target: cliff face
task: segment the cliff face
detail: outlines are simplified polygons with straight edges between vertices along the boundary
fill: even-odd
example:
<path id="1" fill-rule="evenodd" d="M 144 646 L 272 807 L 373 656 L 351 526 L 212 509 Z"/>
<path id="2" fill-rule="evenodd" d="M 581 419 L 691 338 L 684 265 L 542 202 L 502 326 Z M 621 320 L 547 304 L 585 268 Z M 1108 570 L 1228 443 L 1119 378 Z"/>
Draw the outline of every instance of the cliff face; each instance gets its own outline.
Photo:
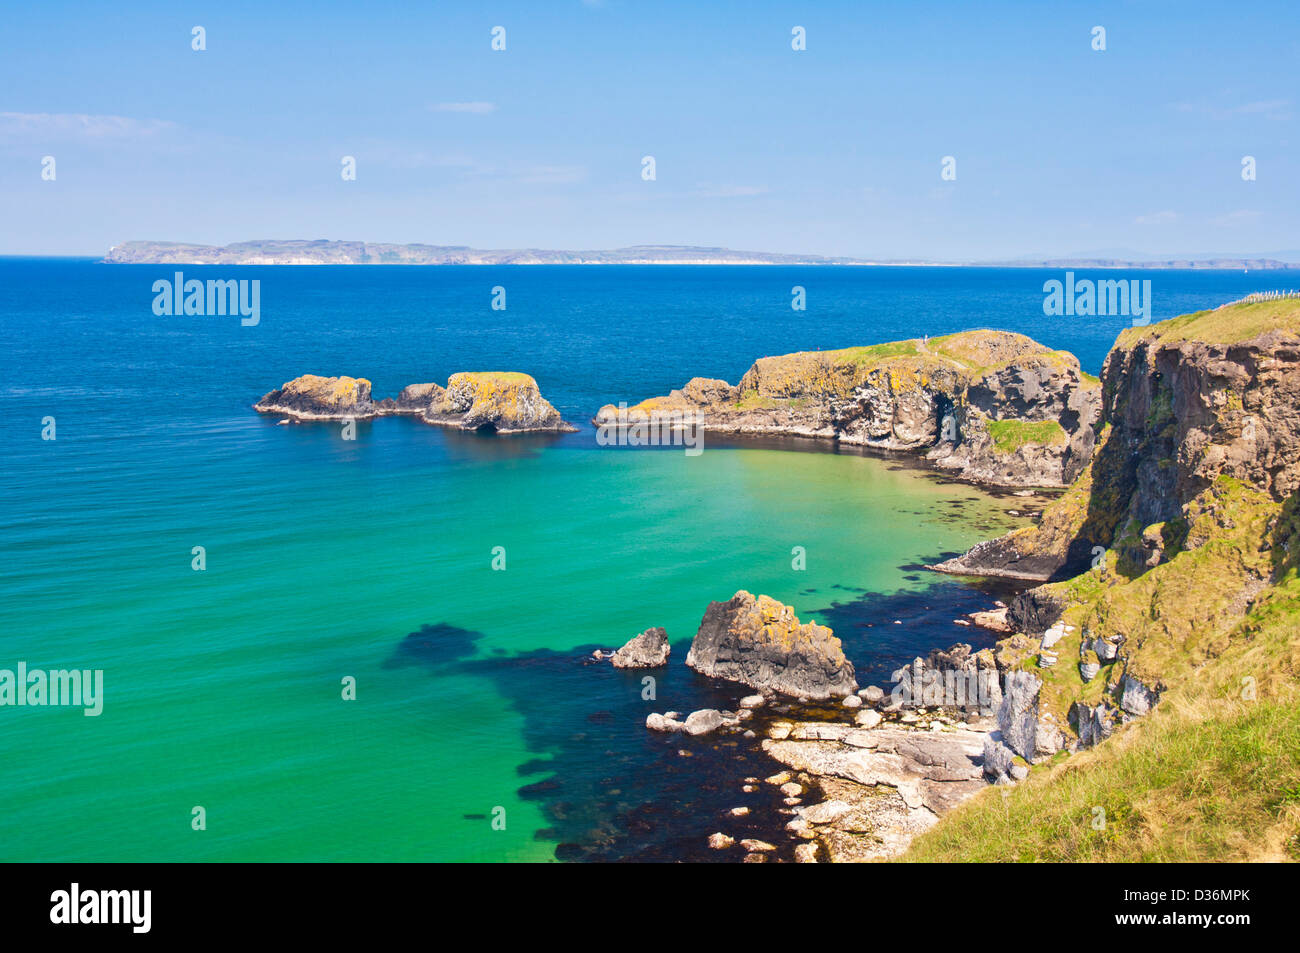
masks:
<path id="1" fill-rule="evenodd" d="M 695 378 L 665 397 L 653 398 L 629 408 L 629 413 L 699 414 L 705 429 L 725 433 L 813 436 L 888 450 L 922 452 L 937 465 L 957 471 L 961 477 L 985 484 L 1015 486 L 1063 486 L 1076 477 L 1091 455 L 1101 400 L 1099 385 L 1081 372 L 1077 359 L 1067 353 L 1050 350 L 1024 336 L 1007 332 L 972 331 L 924 341 L 916 340 L 822 352 L 806 352 L 758 359 L 735 387 L 721 380 Z M 593 420 L 599 426 L 617 425 L 619 409 L 607 404 Z"/>
<path id="2" fill-rule="evenodd" d="M 1121 545 L 1126 559 L 1148 567 L 1159 564 L 1164 549 L 1177 543 L 1184 508 L 1222 476 L 1237 480 L 1281 501 L 1300 488 L 1300 325 L 1297 301 L 1232 306 L 1123 332 L 1103 366 L 1103 435 L 1090 465 L 1074 488 L 1045 512 L 1040 524 L 978 546 L 965 555 L 935 567 L 942 571 L 1046 580 L 1069 577 L 1089 567 L 1101 550 Z"/>
<path id="3" fill-rule="evenodd" d="M 1230 306 L 1123 333 L 1104 365 L 1104 435 L 1087 470 L 1070 490 L 1046 511 L 1040 524 L 981 545 L 938 568 L 956 572 L 1053 576 L 1058 580 L 1023 593 L 1009 608 L 1008 619 L 1018 634 L 999 643 L 996 658 L 1007 682 L 1024 688 L 1002 728 L 1002 745 L 1032 762 L 1065 747 L 1094 745 L 1121 724 L 1148 713 L 1165 692 L 1193 684 L 1197 675 L 1231 652 L 1246 651 L 1264 607 L 1296 606 L 1288 588 L 1295 575 L 1300 505 L 1300 301 Z M 1251 674 L 1252 685 L 1263 684 L 1270 670 L 1261 662 Z M 1006 760 L 994 745 L 990 764 Z"/>

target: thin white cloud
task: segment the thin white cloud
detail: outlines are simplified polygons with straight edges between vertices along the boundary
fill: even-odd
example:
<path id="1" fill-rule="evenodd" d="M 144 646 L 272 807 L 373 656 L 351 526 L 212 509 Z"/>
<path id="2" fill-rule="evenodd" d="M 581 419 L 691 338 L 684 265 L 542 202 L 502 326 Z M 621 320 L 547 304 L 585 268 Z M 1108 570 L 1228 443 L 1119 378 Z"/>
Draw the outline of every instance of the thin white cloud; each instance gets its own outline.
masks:
<path id="1" fill-rule="evenodd" d="M 770 191 L 766 186 L 734 185 L 723 185 L 719 186 L 707 185 L 701 185 L 697 193 L 700 197 L 713 198 L 727 198 L 750 197 L 766 194 Z"/>
<path id="2" fill-rule="evenodd" d="M 1228 106 L 1219 104 L 1184 102 L 1175 105 L 1180 112 L 1203 114 L 1215 120 L 1222 121 L 1244 116 L 1261 116 L 1269 120 L 1282 121 L 1291 118 L 1291 101 L 1287 99 L 1272 99 L 1252 101 Z"/>
<path id="3" fill-rule="evenodd" d="M 1177 213 L 1171 210 L 1164 210 L 1146 215 L 1141 215 L 1135 218 L 1134 223 L 1138 225 L 1161 225 L 1170 224 L 1176 221 L 1178 217 Z"/>
<path id="4" fill-rule="evenodd" d="M 497 108 L 495 103 L 479 101 L 471 102 L 449 102 L 435 104 L 429 107 L 432 111 L 483 115 L 494 112 Z"/>
<path id="5" fill-rule="evenodd" d="M 1262 218 L 1262 213 L 1256 210 L 1247 210 L 1243 209 L 1230 212 L 1212 219 L 1211 224 L 1217 227 L 1234 227 L 1254 224 Z"/>
<path id="6" fill-rule="evenodd" d="M 123 116 L 61 113 L 38 113 L 0 112 L 0 141 L 53 139 L 68 140 L 129 140 L 150 137 L 177 127 L 175 123 L 157 119 L 137 119 Z"/>

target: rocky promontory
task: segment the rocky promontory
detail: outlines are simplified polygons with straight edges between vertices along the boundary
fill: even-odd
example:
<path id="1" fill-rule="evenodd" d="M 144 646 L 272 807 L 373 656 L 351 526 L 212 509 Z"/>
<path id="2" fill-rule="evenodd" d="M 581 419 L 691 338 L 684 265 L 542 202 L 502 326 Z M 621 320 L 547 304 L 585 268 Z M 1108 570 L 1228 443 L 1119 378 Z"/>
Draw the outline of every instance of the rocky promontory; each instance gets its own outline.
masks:
<path id="1" fill-rule="evenodd" d="M 982 330 L 840 350 L 802 352 L 757 360 L 735 386 L 721 380 L 696 378 L 664 397 L 651 398 L 627 409 L 627 414 L 698 414 L 704 430 L 737 434 L 823 437 L 846 444 L 917 453 L 968 480 L 991 486 L 1067 486 L 1081 471 L 1092 454 L 1102 394 L 1098 382 L 1081 371 L 1077 358 L 1064 351 L 1054 351 L 1020 334 Z M 606 404 L 593 419 L 597 426 L 619 426 L 620 408 Z"/>
<path id="2" fill-rule="evenodd" d="M 406 386 L 397 398 L 371 399 L 371 381 L 362 378 L 303 375 L 266 394 L 253 408 L 260 412 L 285 416 L 298 421 L 357 419 L 393 415 L 415 416 L 427 423 L 464 430 L 496 432 L 506 434 L 537 431 L 570 432 L 575 430 L 542 395 L 534 378 L 519 372 L 462 372 L 451 375 L 445 388 L 433 382 Z"/>
<path id="3" fill-rule="evenodd" d="M 728 601 L 710 603 L 686 657 L 686 664 L 702 674 L 797 697 L 820 699 L 853 694 L 857 689 L 852 663 L 844 656 L 842 645 L 829 628 L 811 622 L 801 625 L 792 608 L 769 597 L 740 590 Z"/>

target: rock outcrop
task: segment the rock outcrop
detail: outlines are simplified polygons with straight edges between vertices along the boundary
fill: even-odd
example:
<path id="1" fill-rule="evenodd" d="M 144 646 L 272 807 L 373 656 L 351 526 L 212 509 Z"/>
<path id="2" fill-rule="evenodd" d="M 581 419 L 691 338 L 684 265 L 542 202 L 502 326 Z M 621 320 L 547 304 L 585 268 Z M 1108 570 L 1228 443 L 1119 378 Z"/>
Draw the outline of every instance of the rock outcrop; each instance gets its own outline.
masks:
<path id="1" fill-rule="evenodd" d="M 842 443 L 922 453 L 938 466 L 956 471 L 960 477 L 991 486 L 1063 486 L 1075 478 L 1091 456 L 1101 399 L 1098 382 L 1082 373 L 1074 356 L 1047 348 L 1022 335 L 996 331 L 972 331 L 926 340 L 913 340 L 833 351 L 804 352 L 758 359 L 735 387 L 722 380 L 695 378 L 666 397 L 653 398 L 631 407 L 628 413 L 700 414 L 705 430 L 738 434 L 829 437 Z M 618 407 L 607 405 L 593 419 L 598 426 L 613 426 L 619 419 Z"/>
<path id="2" fill-rule="evenodd" d="M 542 397 L 536 381 L 530 375 L 514 372 L 466 372 L 452 375 L 444 392 L 435 397 L 421 415 L 425 422 L 466 430 L 491 430 L 500 433 L 515 433 L 529 431 L 555 431 L 570 432 L 576 429 L 562 420 L 558 411 Z"/>
<path id="3" fill-rule="evenodd" d="M 1034 763 L 1061 749 L 1098 744 L 1120 726 L 1150 712 L 1171 687 L 1192 682 L 1199 670 L 1223 654 L 1250 613 L 1295 559 L 1287 553 L 1300 531 L 1300 300 L 1281 299 L 1237 304 L 1124 331 L 1104 363 L 1102 435 L 1091 461 L 1074 485 L 1046 510 L 1040 523 L 979 546 L 937 568 L 944 571 L 1053 580 L 1018 595 L 1008 606 L 1007 621 L 1016 634 L 999 642 L 994 655 L 1004 678 L 999 730 L 985 763 L 1004 768 L 1010 755 Z"/>
<path id="4" fill-rule="evenodd" d="M 432 382 L 406 386 L 397 398 L 371 399 L 371 382 L 365 378 L 301 376 L 268 393 L 253 407 L 260 412 L 284 415 L 299 420 L 327 420 L 356 419 L 392 415 L 411 415 L 431 424 L 473 431 L 492 431 L 505 434 L 535 431 L 571 432 L 577 429 L 563 421 L 558 411 L 542 396 L 534 378 L 519 372 L 464 372 L 451 375 L 446 388 Z"/>
<path id="5" fill-rule="evenodd" d="M 371 382 L 367 379 L 344 376 L 326 377 L 308 374 L 295 378 L 263 396 L 254 406 L 259 412 L 283 415 L 304 420 L 325 420 L 362 419 L 379 415 L 382 411 L 371 398 Z"/>
<path id="6" fill-rule="evenodd" d="M 944 725 L 941 730 L 925 730 L 898 725 L 886 725 L 866 730 L 822 723 L 795 723 L 784 737 L 764 740 L 763 751 L 790 770 L 767 781 L 797 777 L 795 788 L 812 787 L 823 799 L 795 807 L 787 829 L 798 838 L 821 846 L 832 863 L 887 859 L 901 853 L 915 836 L 934 826 L 939 816 L 985 788 L 982 763 L 987 729 Z"/>
<path id="7" fill-rule="evenodd" d="M 1285 301 L 1230 306 L 1124 331 L 1107 357 L 1102 374 L 1103 436 L 1086 470 L 1064 496 L 1046 509 L 1039 524 L 978 545 L 962 556 L 934 566 L 940 571 L 1036 580 L 1064 579 L 1091 568 L 1107 549 L 1120 545 L 1126 562 L 1137 568 L 1152 568 L 1181 544 L 1172 537 L 1188 505 L 1223 476 L 1250 485 L 1281 503 L 1300 488 L 1300 303 Z M 1122 540 L 1128 527 L 1137 527 L 1137 534 Z"/>
<path id="8" fill-rule="evenodd" d="M 638 668 L 661 667 L 667 664 L 670 652 L 670 646 L 664 627 L 653 627 L 634 637 L 613 653 L 612 665 L 617 668 Z"/>
<path id="9" fill-rule="evenodd" d="M 435 383 L 421 383 L 406 386 L 395 399 L 386 399 L 382 403 L 388 413 L 418 415 L 423 414 L 431 405 L 442 398 L 446 389 Z"/>
<path id="10" fill-rule="evenodd" d="M 791 696 L 820 699 L 851 694 L 857 691 L 853 667 L 844 655 L 840 641 L 828 628 L 812 622 L 801 625 L 792 608 L 764 595 L 755 596 L 743 590 L 727 601 L 710 603 L 686 658 L 686 664 L 700 673 Z"/>

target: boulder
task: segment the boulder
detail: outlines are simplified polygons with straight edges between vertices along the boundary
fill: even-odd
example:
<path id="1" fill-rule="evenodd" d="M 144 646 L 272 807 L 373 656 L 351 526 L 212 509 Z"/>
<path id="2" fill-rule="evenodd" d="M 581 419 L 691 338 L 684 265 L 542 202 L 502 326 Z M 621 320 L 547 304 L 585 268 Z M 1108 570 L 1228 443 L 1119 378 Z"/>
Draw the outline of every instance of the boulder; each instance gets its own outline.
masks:
<path id="1" fill-rule="evenodd" d="M 756 596 L 741 590 L 730 601 L 710 603 L 685 661 L 688 666 L 705 675 L 730 680 L 758 689 L 813 699 L 824 699 L 854 693 L 857 689 L 853 667 L 844 655 L 840 641 L 828 628 L 814 623 L 801 624 L 790 607 L 764 595 Z"/>
<path id="2" fill-rule="evenodd" d="M 991 734 L 985 739 L 982 758 L 983 774 L 994 782 L 1006 780 L 1009 776 L 1010 770 L 1014 762 L 1015 754 L 1002 740 L 997 732 Z"/>
<path id="3" fill-rule="evenodd" d="M 1135 716 L 1141 716 L 1146 714 L 1159 702 L 1159 693 L 1149 688 L 1136 678 L 1126 673 L 1121 680 L 1120 689 L 1120 707 L 1129 714 Z"/>
<path id="4" fill-rule="evenodd" d="M 663 732 L 670 732 L 681 731 L 685 727 L 683 723 L 675 718 L 671 717 L 671 713 L 667 715 L 656 713 L 650 713 L 646 719 L 646 727 L 651 730 Z"/>
<path id="5" fill-rule="evenodd" d="M 641 668 L 660 667 L 667 664 L 670 648 L 665 629 L 661 627 L 653 627 L 634 637 L 613 653 L 612 663 L 615 668 Z"/>
<path id="6" fill-rule="evenodd" d="M 721 712 L 713 709 L 705 709 L 691 713 L 684 722 L 684 729 L 687 734 L 697 736 L 710 733 L 721 727 L 725 723 Z"/>
<path id="7" fill-rule="evenodd" d="M 865 703 L 873 706 L 879 703 L 885 696 L 883 689 L 875 685 L 870 685 L 860 690 L 858 694 L 862 697 Z"/>

